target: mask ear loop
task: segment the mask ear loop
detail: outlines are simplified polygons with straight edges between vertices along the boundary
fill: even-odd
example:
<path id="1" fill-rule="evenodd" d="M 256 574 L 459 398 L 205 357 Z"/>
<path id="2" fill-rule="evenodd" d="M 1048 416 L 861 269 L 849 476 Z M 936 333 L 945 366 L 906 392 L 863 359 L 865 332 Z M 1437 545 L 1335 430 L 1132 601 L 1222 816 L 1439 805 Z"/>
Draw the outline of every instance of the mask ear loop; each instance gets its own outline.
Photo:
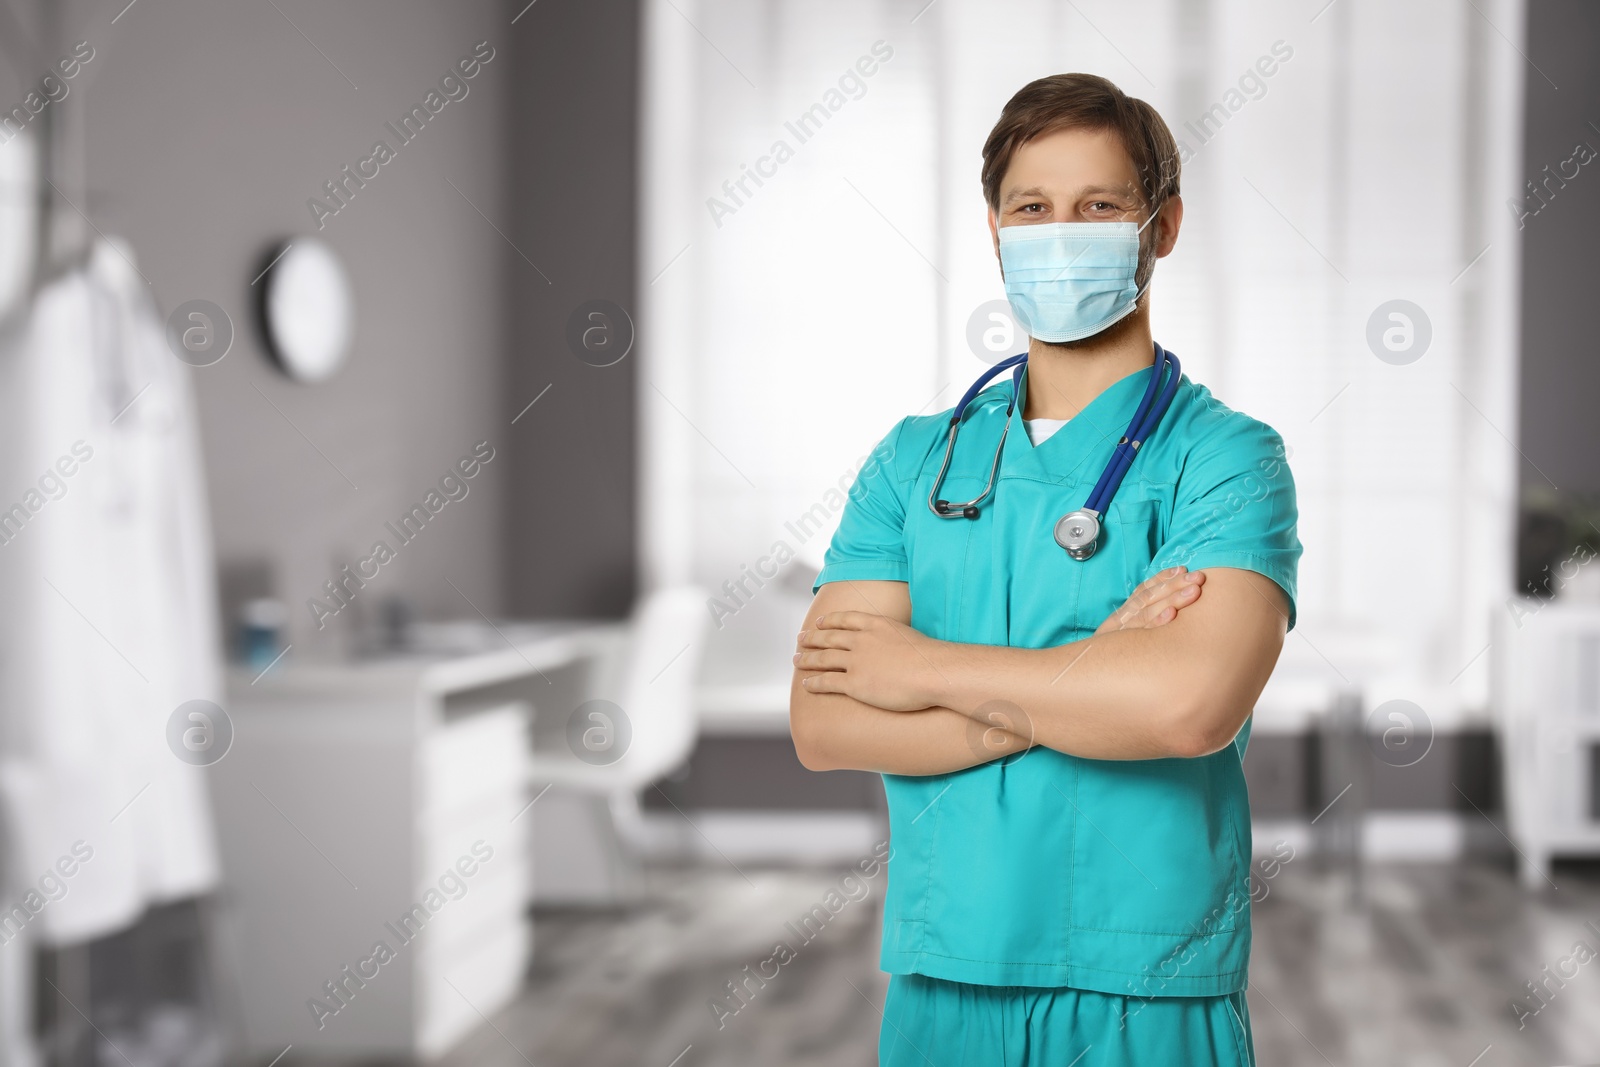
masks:
<path id="1" fill-rule="evenodd" d="M 1165 201 L 1154 210 L 1151 215 L 1136 231 L 1136 235 L 1142 235 L 1143 231 L 1153 223 L 1165 206 Z M 1150 276 L 1146 281 L 1144 286 L 1140 287 L 1132 301 L 1132 307 L 1136 309 L 1138 303 L 1146 293 L 1153 278 L 1153 268 Z"/>

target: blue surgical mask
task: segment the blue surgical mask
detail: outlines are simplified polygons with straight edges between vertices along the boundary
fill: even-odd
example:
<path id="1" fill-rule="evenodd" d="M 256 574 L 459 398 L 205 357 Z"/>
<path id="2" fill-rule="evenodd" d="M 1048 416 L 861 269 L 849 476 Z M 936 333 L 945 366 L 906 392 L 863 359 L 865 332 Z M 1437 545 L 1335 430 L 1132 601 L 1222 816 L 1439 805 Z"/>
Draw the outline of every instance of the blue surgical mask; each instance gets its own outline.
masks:
<path id="1" fill-rule="evenodd" d="M 1052 344 L 1073 341 L 1096 335 L 1134 311 L 1142 291 L 1137 284 L 1140 234 L 1158 212 L 1141 226 L 1130 222 L 1021 224 L 998 228 L 999 252 L 1007 297 L 1016 320 L 1029 336 Z"/>

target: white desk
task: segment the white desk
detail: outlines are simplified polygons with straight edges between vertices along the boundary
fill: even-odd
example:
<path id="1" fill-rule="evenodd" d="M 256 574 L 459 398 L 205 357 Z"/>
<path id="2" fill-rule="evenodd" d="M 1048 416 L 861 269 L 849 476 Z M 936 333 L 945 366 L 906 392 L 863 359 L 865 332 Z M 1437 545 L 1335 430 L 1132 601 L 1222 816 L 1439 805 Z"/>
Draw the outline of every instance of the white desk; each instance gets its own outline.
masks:
<path id="1" fill-rule="evenodd" d="M 297 1055 L 426 1058 L 438 1055 L 514 995 L 526 970 L 532 938 L 525 915 L 532 873 L 527 819 L 530 716 L 553 690 L 545 675 L 615 647 L 621 625 L 574 622 L 503 626 L 498 647 L 470 654 L 404 656 L 325 665 L 286 661 L 262 678 L 241 670 L 229 674 L 227 710 L 234 726 L 232 748 L 210 769 L 224 872 L 223 915 L 241 988 L 249 1053 L 271 1058 L 293 1043 Z"/>

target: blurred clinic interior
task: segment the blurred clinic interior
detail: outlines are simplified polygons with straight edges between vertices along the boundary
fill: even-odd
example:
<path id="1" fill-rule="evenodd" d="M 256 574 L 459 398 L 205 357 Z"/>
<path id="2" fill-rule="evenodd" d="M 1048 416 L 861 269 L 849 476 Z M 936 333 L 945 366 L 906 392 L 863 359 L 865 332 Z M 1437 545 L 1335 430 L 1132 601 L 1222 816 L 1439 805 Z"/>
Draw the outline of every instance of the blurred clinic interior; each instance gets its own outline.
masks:
<path id="1" fill-rule="evenodd" d="M 1592 331 L 1600 204 L 1600 4 L 1559 0 L 0 0 L 0 1067 L 406 1064 L 675 1067 L 876 1063 L 889 976 L 878 969 L 885 892 L 896 873 L 882 776 L 802 766 L 790 735 L 791 657 L 831 537 L 872 447 L 904 416 L 948 411 L 977 374 L 1029 344 L 1008 307 L 979 183 L 982 145 L 1011 94 L 1036 77 L 1089 71 L 1154 106 L 1180 142 L 1185 229 L 1150 287 L 1150 327 L 1195 382 L 1282 434 L 1299 501 L 1298 620 L 1254 709 L 1247 753 L 1253 947 L 1246 994 L 1259 1064 L 1496 1067 L 1600 1063 L 1600 672 L 1600 374 Z"/>

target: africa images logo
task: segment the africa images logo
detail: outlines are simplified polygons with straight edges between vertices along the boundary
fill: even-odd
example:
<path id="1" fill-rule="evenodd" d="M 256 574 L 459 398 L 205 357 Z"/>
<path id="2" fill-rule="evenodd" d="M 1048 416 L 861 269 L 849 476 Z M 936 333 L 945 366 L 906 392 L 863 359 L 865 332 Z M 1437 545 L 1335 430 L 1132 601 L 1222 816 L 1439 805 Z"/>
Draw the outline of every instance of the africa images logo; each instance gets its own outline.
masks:
<path id="1" fill-rule="evenodd" d="M 398 157 L 398 150 L 414 140 L 432 119 L 440 114 L 449 103 L 463 101 L 471 91 L 469 83 L 497 54 L 487 40 L 475 45 L 471 54 L 459 60 L 440 80 L 437 88 L 430 88 L 420 104 L 415 104 L 400 118 L 398 127 L 392 120 L 384 124 L 397 143 L 392 146 L 386 138 L 377 140 L 366 157 L 357 160 L 353 168 L 348 164 L 341 168 L 337 177 L 323 183 L 327 201 L 314 197 L 307 199 L 307 206 L 320 231 L 329 218 L 340 213 L 367 184 L 378 176 L 382 168 Z"/>
<path id="2" fill-rule="evenodd" d="M 712 196 L 707 199 L 706 207 L 718 229 L 722 228 L 724 217 L 734 215 L 754 195 L 747 183 L 753 182 L 758 189 L 764 185 L 764 180 L 776 177 L 780 166 L 795 157 L 797 148 L 812 139 L 832 116 L 842 110 L 850 100 L 859 100 L 867 94 L 867 80 L 894 56 L 893 46 L 879 39 L 870 48 L 871 55 L 863 55 L 838 78 L 836 86 L 828 88 L 819 100 L 793 119 L 784 122 L 784 129 L 795 139 L 793 146 L 783 137 L 775 138 L 767 153 L 756 159 L 754 167 L 741 163 L 741 174 L 722 183 L 721 191 L 725 199 Z"/>
<path id="3" fill-rule="evenodd" d="M 449 503 L 463 501 L 470 492 L 469 480 L 477 476 L 484 467 L 495 458 L 496 451 L 488 441 L 481 441 L 474 446 L 471 454 L 463 457 L 439 479 L 437 488 L 430 487 L 420 503 L 414 504 L 397 522 L 385 522 L 385 529 L 394 536 L 395 546 L 380 538 L 374 542 L 368 555 L 357 560 L 354 566 L 345 565 L 338 574 L 322 583 L 327 600 L 308 597 L 307 606 L 320 631 L 326 626 L 327 620 L 340 614 L 368 584 L 379 577 L 383 567 L 399 557 L 399 550 L 415 540 L 431 520 L 437 517 Z"/>

